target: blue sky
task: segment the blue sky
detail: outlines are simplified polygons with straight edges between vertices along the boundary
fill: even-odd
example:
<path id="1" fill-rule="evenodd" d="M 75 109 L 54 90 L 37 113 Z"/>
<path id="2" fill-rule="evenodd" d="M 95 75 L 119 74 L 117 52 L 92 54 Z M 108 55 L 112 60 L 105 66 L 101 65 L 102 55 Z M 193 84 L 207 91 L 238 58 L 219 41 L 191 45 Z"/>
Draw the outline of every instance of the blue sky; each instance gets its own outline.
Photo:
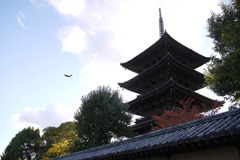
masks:
<path id="1" fill-rule="evenodd" d="M 214 53 L 212 49 L 213 45 L 211 39 L 207 38 L 206 23 L 207 18 L 210 17 L 210 11 L 219 12 L 218 0 L 141 0 L 27 0 L 6 0 L 0 2 L 0 16 L 1 21 L 0 40 L 0 72 L 1 76 L 0 83 L 0 105 L 2 109 L 0 127 L 1 132 L 0 141 L 0 153 L 2 153 L 14 135 L 25 127 L 32 126 L 42 129 L 48 126 L 57 126 L 64 122 L 72 120 L 74 113 L 81 103 L 81 97 L 101 85 L 109 85 L 114 89 L 118 89 L 117 83 L 126 81 L 135 75 L 129 71 L 125 70 L 120 66 L 120 62 L 124 62 L 129 60 L 151 45 L 159 38 L 158 21 L 158 9 L 161 7 L 165 28 L 171 36 L 181 43 L 198 52 L 205 56 L 209 56 Z M 136 95 L 125 90 L 120 89 L 124 99 L 127 101 L 133 99 Z M 214 99 L 218 97 L 205 89 L 198 92 L 207 95 Z M 63 76 L 65 74 L 74 74 L 70 79 Z"/>

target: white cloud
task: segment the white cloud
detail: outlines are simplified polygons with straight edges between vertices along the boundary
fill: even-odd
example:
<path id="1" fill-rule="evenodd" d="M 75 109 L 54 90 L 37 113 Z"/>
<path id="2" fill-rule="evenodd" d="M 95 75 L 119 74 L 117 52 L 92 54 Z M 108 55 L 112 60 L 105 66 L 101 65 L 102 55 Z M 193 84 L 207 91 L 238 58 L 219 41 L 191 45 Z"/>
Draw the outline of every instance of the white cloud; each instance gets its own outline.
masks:
<path id="1" fill-rule="evenodd" d="M 31 126 L 36 128 L 40 128 L 41 130 L 49 126 L 58 126 L 62 123 L 69 121 L 73 121 L 74 114 L 77 108 L 75 107 L 67 107 L 60 104 L 49 104 L 46 108 L 42 109 L 38 108 L 27 108 L 22 112 L 13 114 L 12 116 L 12 120 L 15 126 L 20 130 L 27 127 Z"/>
<path id="2" fill-rule="evenodd" d="M 67 15 L 76 16 L 80 16 L 83 11 L 85 7 L 85 1 L 83 0 L 47 0 L 60 14 Z"/>
<path id="3" fill-rule="evenodd" d="M 58 36 L 62 44 L 62 51 L 68 51 L 79 55 L 83 50 L 87 51 L 89 58 L 84 62 L 85 66 L 81 70 L 81 78 L 80 82 L 84 87 L 88 86 L 89 90 L 95 89 L 99 85 L 108 85 L 116 87 L 118 82 L 122 82 L 128 80 L 128 75 L 133 73 L 129 71 L 124 71 L 118 63 L 129 60 L 144 50 L 152 44 L 159 38 L 158 19 L 158 9 L 161 8 L 164 21 L 165 28 L 171 36 L 184 45 L 206 56 L 211 54 L 211 48 L 206 49 L 209 53 L 202 53 L 201 50 L 203 43 L 206 39 L 205 35 L 207 20 L 210 16 L 210 11 L 219 11 L 218 0 L 204 0 L 200 1 L 184 0 L 151 1 L 147 0 L 134 0 L 110 1 L 106 0 L 98 1 L 85 1 L 80 0 L 77 5 L 77 1 L 65 0 L 47 0 L 62 14 L 68 14 L 76 16 L 72 19 L 76 25 L 72 27 L 67 27 L 60 30 Z M 82 6 L 77 14 L 69 12 L 76 9 L 68 6 L 74 5 L 79 7 Z M 84 28 L 77 27 L 78 25 L 84 26 Z"/>
<path id="4" fill-rule="evenodd" d="M 20 11 L 22 12 L 19 12 L 19 15 L 17 17 L 17 21 L 20 25 L 22 28 L 27 29 L 23 21 L 26 17 L 24 13 L 25 12 Z"/>
<path id="5" fill-rule="evenodd" d="M 206 0 L 194 2 L 190 0 L 186 0 L 182 1 L 178 0 L 159 1 L 137 0 L 128 0 L 119 2 L 115 5 L 113 3 L 117 1 L 100 1 L 102 2 L 98 8 L 95 6 L 86 5 L 86 11 L 90 14 L 86 14 L 84 19 L 88 22 L 86 28 L 92 33 L 92 37 L 88 37 L 89 46 L 88 50 L 94 55 L 98 55 L 98 57 L 90 58 L 86 63 L 85 67 L 81 69 L 81 83 L 84 87 L 89 86 L 89 90 L 95 89 L 99 85 L 107 84 L 116 87 L 118 82 L 128 81 L 131 78 L 127 75 L 134 75 L 129 71 L 124 71 L 118 63 L 127 61 L 134 57 L 158 40 L 159 36 L 158 21 L 158 9 L 162 7 L 162 13 L 164 20 L 165 28 L 171 36 L 184 45 L 197 51 L 201 54 L 210 55 L 210 53 L 201 53 L 200 49 L 205 39 L 204 31 L 206 30 L 206 22 L 211 10 L 217 10 L 218 6 L 218 0 L 213 0 L 210 2 Z M 105 48 L 111 48 L 109 50 Z"/>
<path id="6" fill-rule="evenodd" d="M 161 7 L 164 23 L 165 28 L 170 35 L 179 42 L 200 53 L 203 45 L 203 44 L 206 39 L 206 30 L 207 20 L 210 16 L 210 10 L 217 11 L 219 8 L 218 4 L 219 0 L 211 0 L 211 2 L 207 0 L 198 1 L 186 0 L 182 0 L 154 1 L 143 0 L 139 1 L 135 0 L 130 0 L 126 1 L 121 1 L 122 3 L 118 4 L 119 8 L 116 8 L 114 12 L 110 14 L 110 20 L 108 25 L 108 21 L 104 21 L 101 23 L 106 23 L 109 27 L 109 31 L 113 36 L 109 44 L 117 49 L 125 60 L 129 60 L 144 50 L 158 40 L 159 36 L 159 26 L 158 21 L 159 17 L 158 10 Z M 211 53 L 201 53 L 209 56 Z"/>
<path id="7" fill-rule="evenodd" d="M 127 72 L 117 63 L 113 62 L 109 62 L 108 59 L 103 59 L 96 57 L 95 57 L 93 61 L 89 62 L 82 70 L 80 74 L 81 74 L 80 85 L 84 87 L 87 91 L 95 90 L 99 85 L 104 86 L 109 86 L 113 89 L 119 89 L 118 82 L 123 82 L 129 79 L 135 75 L 135 74 L 131 72 Z M 124 100 L 128 101 L 134 98 L 137 95 L 126 90 L 120 90 L 123 96 Z M 88 92 L 84 93 L 87 94 L 87 93 Z"/>
<path id="8" fill-rule="evenodd" d="M 169 1 L 165 1 L 165 5 L 162 11 L 165 27 L 165 28 L 169 34 L 178 41 L 183 44 L 194 50 L 199 52 L 202 45 L 205 40 L 206 36 L 204 32 L 206 30 L 207 24 L 207 20 L 210 16 L 210 11 L 213 10 L 217 10 L 219 0 L 210 0 L 212 1 L 204 0 L 200 1 L 184 0 L 167 0 Z M 205 53 L 200 53 L 203 54 Z"/>
<path id="9" fill-rule="evenodd" d="M 114 16 L 110 25 L 111 27 L 111 31 L 114 37 L 111 41 L 111 45 L 115 47 L 121 54 L 125 60 L 129 60 L 144 50 L 152 44 L 159 38 L 158 27 L 158 6 L 155 1 L 141 0 L 143 1 L 133 0 L 129 0 L 121 4 L 121 8 L 119 8 Z"/>
<path id="10" fill-rule="evenodd" d="M 62 51 L 66 51 L 70 52 L 74 54 L 79 54 L 85 49 L 87 44 L 86 41 L 86 33 L 80 27 L 75 25 L 76 26 L 66 27 L 61 29 L 58 33 L 58 37 L 62 44 Z"/>

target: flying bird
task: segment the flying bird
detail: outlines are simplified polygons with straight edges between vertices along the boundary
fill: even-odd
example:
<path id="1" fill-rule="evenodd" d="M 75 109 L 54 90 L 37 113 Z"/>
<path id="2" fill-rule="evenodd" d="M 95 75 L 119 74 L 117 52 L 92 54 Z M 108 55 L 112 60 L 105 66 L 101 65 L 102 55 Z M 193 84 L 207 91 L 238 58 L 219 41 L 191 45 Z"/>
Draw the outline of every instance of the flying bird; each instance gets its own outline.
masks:
<path id="1" fill-rule="evenodd" d="M 70 77 L 74 74 L 69 75 L 65 74 L 64 75 L 64 76 L 69 78 Z"/>

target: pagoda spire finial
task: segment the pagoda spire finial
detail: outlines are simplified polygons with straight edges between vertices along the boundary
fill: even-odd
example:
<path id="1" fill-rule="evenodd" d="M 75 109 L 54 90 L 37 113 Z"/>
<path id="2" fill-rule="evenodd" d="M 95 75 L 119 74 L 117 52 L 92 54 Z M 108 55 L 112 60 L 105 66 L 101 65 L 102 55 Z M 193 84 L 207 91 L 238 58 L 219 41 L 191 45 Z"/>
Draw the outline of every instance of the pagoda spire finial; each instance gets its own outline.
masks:
<path id="1" fill-rule="evenodd" d="M 159 26 L 160 38 L 163 36 L 164 32 L 164 27 L 163 20 L 161 12 L 161 10 L 159 7 Z"/>

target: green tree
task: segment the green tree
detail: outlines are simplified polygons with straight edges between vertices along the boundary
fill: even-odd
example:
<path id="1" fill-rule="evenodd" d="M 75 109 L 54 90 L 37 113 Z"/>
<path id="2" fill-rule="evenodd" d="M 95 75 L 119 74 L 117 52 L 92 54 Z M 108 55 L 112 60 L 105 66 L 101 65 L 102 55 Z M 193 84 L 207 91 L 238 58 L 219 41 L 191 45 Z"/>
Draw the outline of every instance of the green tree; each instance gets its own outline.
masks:
<path id="1" fill-rule="evenodd" d="M 11 141 L 9 145 L 6 148 L 2 156 L 1 155 L 1 160 L 20 160 L 18 159 L 25 160 L 30 160 L 35 159 L 36 154 L 38 151 L 39 147 L 39 143 L 38 143 L 40 138 L 39 129 L 34 130 L 36 129 L 29 127 L 28 127 L 19 132 Z"/>
<path id="2" fill-rule="evenodd" d="M 214 50 L 220 54 L 220 58 L 212 57 L 211 62 L 208 66 L 207 70 L 205 72 L 205 77 L 206 85 L 209 85 L 210 89 L 220 96 L 224 96 L 226 99 L 230 99 L 233 102 L 238 102 L 240 97 L 240 73 L 239 75 L 240 67 L 240 35 L 239 37 L 240 29 L 240 0 L 232 0 L 230 4 L 226 5 L 221 2 L 220 6 L 223 12 L 218 14 L 212 13 L 211 17 L 208 20 L 208 25 L 209 37 L 213 39 L 214 46 Z"/>
<path id="3" fill-rule="evenodd" d="M 127 105 L 123 103 L 123 100 L 120 94 L 117 90 L 111 90 L 111 87 L 100 86 L 96 90 L 92 91 L 87 95 L 81 98 L 82 104 L 75 114 L 74 118 L 76 119 L 79 136 L 81 143 L 78 144 L 82 147 L 78 149 L 85 149 L 102 145 L 110 143 L 113 138 L 118 140 L 132 135 L 132 130 L 126 125 L 129 125 L 131 121 L 132 115 L 127 113 L 128 107 Z"/>
<path id="4" fill-rule="evenodd" d="M 78 139 L 76 127 L 76 123 L 74 122 L 64 122 L 66 123 L 62 123 L 59 127 L 48 127 L 44 129 L 43 130 L 44 133 L 41 138 L 41 149 L 39 153 L 38 154 L 38 159 L 46 160 L 52 158 L 65 155 L 71 153 L 72 153 L 72 148 Z"/>

